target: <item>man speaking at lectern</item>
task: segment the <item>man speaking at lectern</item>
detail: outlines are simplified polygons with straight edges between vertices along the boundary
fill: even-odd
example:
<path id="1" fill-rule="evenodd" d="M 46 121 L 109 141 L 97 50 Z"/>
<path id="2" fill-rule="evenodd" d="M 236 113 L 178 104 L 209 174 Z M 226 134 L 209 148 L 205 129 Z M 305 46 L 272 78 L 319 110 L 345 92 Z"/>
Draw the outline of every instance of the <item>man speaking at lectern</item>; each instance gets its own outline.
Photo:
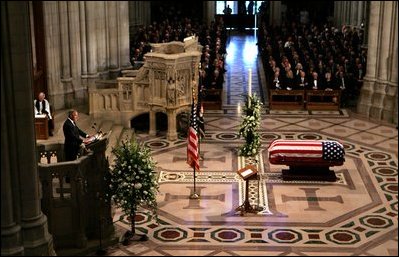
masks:
<path id="1" fill-rule="evenodd" d="M 72 110 L 68 112 L 68 117 L 66 120 L 63 125 L 63 130 L 65 139 L 64 146 L 65 157 L 65 161 L 72 161 L 77 159 L 77 156 L 79 152 L 80 146 L 81 144 L 87 140 L 88 140 L 89 136 L 88 134 L 81 130 L 77 127 L 76 122 L 78 119 L 78 113 L 76 110 Z"/>

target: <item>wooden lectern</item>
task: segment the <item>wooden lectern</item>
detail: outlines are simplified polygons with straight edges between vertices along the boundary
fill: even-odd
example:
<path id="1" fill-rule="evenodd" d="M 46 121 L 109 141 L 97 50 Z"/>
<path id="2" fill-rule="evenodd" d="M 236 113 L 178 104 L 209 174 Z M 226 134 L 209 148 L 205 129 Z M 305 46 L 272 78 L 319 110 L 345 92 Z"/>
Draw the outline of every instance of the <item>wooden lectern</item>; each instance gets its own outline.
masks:
<path id="1" fill-rule="evenodd" d="M 236 172 L 244 179 L 245 183 L 245 199 L 242 205 L 236 208 L 236 211 L 241 211 L 240 215 L 243 216 L 245 212 L 253 213 L 257 213 L 259 211 L 258 208 L 251 206 L 249 202 L 249 180 L 255 177 L 257 178 L 257 171 L 256 166 L 250 165 L 246 165 L 246 166 Z"/>
<path id="2" fill-rule="evenodd" d="M 44 115 L 35 115 L 35 123 L 36 139 L 48 139 L 49 135 L 48 126 L 48 119 L 47 115 L 43 114 Z"/>

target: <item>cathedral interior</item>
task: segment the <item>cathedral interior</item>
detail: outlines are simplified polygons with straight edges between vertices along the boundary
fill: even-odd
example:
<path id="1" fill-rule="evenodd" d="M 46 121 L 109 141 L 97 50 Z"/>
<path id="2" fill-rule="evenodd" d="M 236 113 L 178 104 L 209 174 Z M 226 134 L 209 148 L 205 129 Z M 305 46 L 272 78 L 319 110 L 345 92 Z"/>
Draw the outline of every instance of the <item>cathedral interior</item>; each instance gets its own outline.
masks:
<path id="1" fill-rule="evenodd" d="M 397 127 L 398 49 L 398 3 L 394 1 L 328 1 L 327 5 L 290 3 L 286 1 L 203 1 L 189 6 L 173 1 L 166 5 L 161 1 L 19 1 L 1 2 L 2 66 L 1 86 L 2 168 L 2 255 L 61 255 L 206 256 L 329 255 L 398 256 L 398 131 Z M 148 241 L 133 240 L 127 245 L 122 244 L 123 234 L 131 228 L 131 219 L 117 206 L 109 206 L 110 220 L 82 220 L 71 218 L 71 223 L 61 221 L 76 205 L 67 210 L 70 199 L 94 215 L 100 208 L 98 202 L 80 202 L 72 192 L 80 191 L 79 182 L 65 183 L 51 182 L 54 195 L 69 195 L 49 209 L 47 186 L 42 171 L 49 170 L 49 177 L 70 167 L 78 167 L 88 158 L 64 163 L 61 156 L 56 163 L 43 164 L 38 149 L 52 149 L 64 145 L 63 124 L 71 108 L 79 111 L 78 127 L 90 135 L 100 130 L 108 132 L 104 156 L 111 168 L 114 161 L 112 149 L 124 141 L 134 137 L 148 147 L 155 162 L 159 189 L 156 199 L 158 206 L 158 223 L 151 219 L 144 207 L 138 210 L 134 219 L 135 233 L 147 235 Z M 341 100 L 346 103 L 333 109 L 314 108 L 274 108 L 271 93 L 273 79 L 269 72 L 268 43 L 287 19 L 305 11 L 309 19 L 322 24 L 324 16 L 335 29 L 347 26 L 364 31 L 359 53 L 366 48 L 367 68 L 357 93 Z M 156 27 L 164 21 L 180 15 L 192 18 L 190 26 L 201 22 L 211 27 L 216 23 L 215 18 L 225 18 L 225 36 L 219 100 L 210 99 L 203 112 L 205 135 L 199 143 L 200 170 L 195 173 L 187 163 L 187 121 L 178 115 L 191 110 L 191 90 L 201 83 L 201 72 L 207 64 L 200 55 L 208 50 L 200 38 L 197 44 L 160 42 L 138 60 L 135 49 L 143 50 L 139 40 L 143 27 Z M 276 139 L 287 140 L 327 140 L 340 142 L 346 151 L 343 165 L 330 167 L 337 178 L 332 181 L 313 179 L 284 179 L 283 175 L 286 165 L 272 164 L 269 160 L 268 146 Z M 261 145 L 258 153 L 250 158 L 240 156 L 238 150 L 245 140 L 238 133 L 243 117 L 243 107 L 247 93 L 259 96 L 262 103 L 259 133 Z M 54 125 L 53 136 L 38 137 L 33 101 L 39 92 L 45 92 L 51 106 Z M 248 13 L 242 21 L 248 26 L 233 22 L 239 18 L 240 3 L 255 2 L 254 14 Z M 237 173 L 247 165 L 253 165 L 258 172 L 255 180 L 244 180 Z M 148 33 L 150 39 L 173 36 L 171 28 L 167 34 Z M 246 212 L 239 208 L 247 202 L 257 210 Z M 222 14 L 228 3 L 233 13 L 231 17 Z M 81 232 L 77 234 L 67 234 L 69 224 Z M 92 235 L 91 228 L 100 230 Z M 112 232 L 100 231 L 106 227 Z M 86 174 L 96 174 L 95 169 Z"/>

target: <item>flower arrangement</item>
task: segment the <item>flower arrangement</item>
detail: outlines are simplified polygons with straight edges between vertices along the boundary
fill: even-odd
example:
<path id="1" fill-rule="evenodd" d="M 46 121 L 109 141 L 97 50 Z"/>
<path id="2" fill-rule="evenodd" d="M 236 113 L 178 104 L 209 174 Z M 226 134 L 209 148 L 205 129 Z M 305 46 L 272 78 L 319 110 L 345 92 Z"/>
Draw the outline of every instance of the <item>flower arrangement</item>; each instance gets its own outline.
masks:
<path id="1" fill-rule="evenodd" d="M 134 218 L 138 207 L 142 206 L 149 210 L 150 218 L 158 221 L 157 210 L 157 204 L 156 197 L 159 187 L 155 170 L 156 162 L 152 160 L 150 149 L 142 144 L 137 142 L 134 136 L 132 139 L 122 141 L 121 144 L 112 149 L 115 159 L 113 167 L 109 173 L 107 178 L 109 186 L 107 195 L 114 204 L 122 209 L 130 218 L 132 231 L 130 232 L 134 235 Z"/>
<path id="2" fill-rule="evenodd" d="M 250 156 L 254 156 L 258 154 L 261 143 L 260 141 L 260 137 L 257 131 L 260 125 L 260 116 L 262 103 L 255 93 L 246 97 L 245 105 L 243 109 L 243 120 L 240 126 L 239 135 L 245 137 L 245 144 L 241 147 L 239 151 L 239 155 L 248 157 Z"/>

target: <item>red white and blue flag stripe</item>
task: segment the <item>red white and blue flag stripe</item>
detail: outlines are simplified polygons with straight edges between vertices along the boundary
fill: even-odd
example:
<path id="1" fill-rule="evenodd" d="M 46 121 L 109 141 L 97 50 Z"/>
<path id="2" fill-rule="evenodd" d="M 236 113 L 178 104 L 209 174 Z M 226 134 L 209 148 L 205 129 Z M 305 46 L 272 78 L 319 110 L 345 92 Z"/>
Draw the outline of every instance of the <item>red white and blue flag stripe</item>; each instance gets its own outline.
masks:
<path id="1" fill-rule="evenodd" d="M 196 106 L 193 101 L 192 105 L 191 114 L 191 119 L 190 126 L 188 131 L 187 144 L 187 163 L 197 171 L 200 169 L 199 162 L 198 144 L 197 125 L 196 110 Z"/>

